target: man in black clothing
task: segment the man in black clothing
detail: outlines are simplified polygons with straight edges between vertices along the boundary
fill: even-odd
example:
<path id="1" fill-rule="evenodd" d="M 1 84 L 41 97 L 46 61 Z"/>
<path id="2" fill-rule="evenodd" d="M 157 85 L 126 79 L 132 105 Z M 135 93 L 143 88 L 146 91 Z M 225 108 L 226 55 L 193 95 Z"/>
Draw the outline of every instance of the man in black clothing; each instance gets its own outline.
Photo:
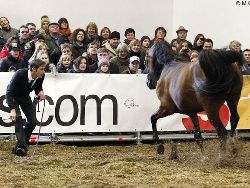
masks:
<path id="1" fill-rule="evenodd" d="M 45 97 L 42 86 L 45 75 L 45 67 L 46 63 L 39 59 L 35 59 L 30 65 L 30 69 L 25 68 L 17 70 L 13 76 L 7 88 L 6 97 L 6 101 L 10 109 L 10 119 L 14 122 L 15 126 L 15 133 L 17 138 L 17 142 L 15 147 L 13 148 L 12 153 L 21 156 L 26 156 L 28 150 L 27 146 L 32 132 L 35 128 L 36 124 L 36 111 L 34 106 L 29 95 L 34 89 L 35 93 L 40 100 L 45 100 Z M 21 108 L 27 119 L 27 122 L 24 129 L 23 124 L 20 108 Z"/>

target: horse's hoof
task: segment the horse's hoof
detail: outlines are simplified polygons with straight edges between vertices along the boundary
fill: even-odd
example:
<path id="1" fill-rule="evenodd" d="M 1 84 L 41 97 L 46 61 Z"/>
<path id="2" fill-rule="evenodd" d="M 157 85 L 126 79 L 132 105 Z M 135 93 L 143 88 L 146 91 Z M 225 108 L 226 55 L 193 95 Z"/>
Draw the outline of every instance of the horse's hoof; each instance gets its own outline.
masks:
<path id="1" fill-rule="evenodd" d="M 179 158 L 177 154 L 172 154 L 169 156 L 169 160 L 178 160 Z"/>
<path id="2" fill-rule="evenodd" d="M 164 154 L 165 149 L 163 145 L 161 144 L 160 143 L 157 147 L 157 154 L 162 155 Z"/>
<path id="3" fill-rule="evenodd" d="M 238 149 L 236 148 L 232 148 L 230 152 L 232 157 L 235 158 L 238 156 Z"/>

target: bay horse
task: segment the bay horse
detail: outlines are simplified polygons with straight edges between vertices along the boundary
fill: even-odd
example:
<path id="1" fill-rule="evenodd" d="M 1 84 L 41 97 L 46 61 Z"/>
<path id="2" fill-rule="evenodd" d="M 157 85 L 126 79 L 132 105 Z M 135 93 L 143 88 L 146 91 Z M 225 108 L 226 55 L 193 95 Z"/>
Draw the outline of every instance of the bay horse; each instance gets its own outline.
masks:
<path id="1" fill-rule="evenodd" d="M 158 154 L 164 154 L 164 146 L 160 143 L 156 125 L 158 119 L 177 113 L 186 114 L 191 118 L 194 129 L 194 138 L 201 149 L 202 154 L 204 155 L 203 145 L 202 140 L 203 140 L 200 129 L 197 113 L 204 111 L 206 112 L 209 120 L 216 130 L 220 141 L 220 156 L 226 153 L 227 147 L 228 132 L 221 122 L 219 115 L 219 110 L 226 101 L 231 114 L 230 121 L 231 125 L 230 138 L 234 136 L 239 119 L 239 115 L 237 111 L 238 102 L 240 98 L 243 82 L 240 66 L 242 63 L 242 55 L 234 51 L 216 50 L 203 50 L 201 51 L 197 62 L 176 62 L 175 57 L 168 43 L 160 41 L 157 41 L 151 48 L 149 54 L 149 58 L 147 62 L 148 75 L 147 76 L 147 84 L 150 89 L 156 89 L 156 91 L 160 104 L 158 111 L 151 116 L 151 121 L 153 132 L 153 141 L 158 144 L 157 150 Z M 172 155 L 172 159 L 177 158 L 176 154 Z"/>

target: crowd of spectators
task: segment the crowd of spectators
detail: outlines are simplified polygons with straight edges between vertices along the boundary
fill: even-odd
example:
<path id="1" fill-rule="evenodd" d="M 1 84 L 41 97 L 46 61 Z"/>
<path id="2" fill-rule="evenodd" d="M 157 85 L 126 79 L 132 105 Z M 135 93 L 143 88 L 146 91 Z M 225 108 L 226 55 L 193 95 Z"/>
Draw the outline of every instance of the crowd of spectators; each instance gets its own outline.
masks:
<path id="1" fill-rule="evenodd" d="M 181 26 L 176 30 L 177 37 L 169 43 L 166 40 L 167 30 L 163 27 L 159 27 L 155 29 L 154 37 L 144 36 L 136 36 L 136 31 L 132 28 L 127 28 L 124 33 L 125 40 L 120 42 L 121 34 L 117 31 L 111 31 L 109 27 L 103 27 L 98 33 L 98 28 L 96 23 L 90 22 L 85 29 L 79 28 L 72 30 L 68 21 L 66 18 L 61 18 L 56 22 L 51 22 L 48 16 L 45 15 L 41 17 L 41 27 L 38 29 L 34 23 L 29 23 L 21 25 L 19 29 L 12 28 L 7 17 L 0 17 L 0 72 L 16 71 L 18 69 L 28 67 L 30 62 L 35 59 L 40 59 L 46 62 L 46 72 L 55 71 L 59 73 L 94 73 L 123 74 L 132 74 L 147 73 L 145 63 L 150 47 L 157 41 L 165 41 L 172 49 L 176 56 L 176 61 L 193 62 L 198 60 L 199 51 L 213 49 L 213 40 L 204 36 L 203 34 L 197 34 L 192 44 L 187 38 L 188 31 L 185 27 Z M 233 50 L 243 54 L 244 62 L 242 69 L 242 74 L 250 74 L 250 49 L 242 50 L 240 41 L 232 40 L 228 46 L 228 50 Z"/>

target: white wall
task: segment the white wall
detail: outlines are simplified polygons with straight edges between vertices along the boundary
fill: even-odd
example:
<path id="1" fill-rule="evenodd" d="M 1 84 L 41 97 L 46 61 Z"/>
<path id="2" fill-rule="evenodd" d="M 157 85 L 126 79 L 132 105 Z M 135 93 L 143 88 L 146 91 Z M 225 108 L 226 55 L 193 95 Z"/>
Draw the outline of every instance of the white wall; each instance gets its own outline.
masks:
<path id="1" fill-rule="evenodd" d="M 237 40 L 241 42 L 243 46 L 242 47 L 243 49 L 250 48 L 250 40 L 249 29 L 250 13 L 249 15 L 250 7 L 250 1 L 248 0 L 249 4 L 244 6 L 245 5 L 236 5 L 237 0 L 174 0 L 173 23 L 173 35 L 177 35 L 175 32 L 179 26 L 182 25 L 189 30 L 188 35 L 188 40 L 193 43 L 195 36 L 199 33 L 203 33 L 207 37 L 213 39 L 215 48 L 220 48 L 228 45 L 231 40 Z"/>
<path id="2" fill-rule="evenodd" d="M 108 0 L 104 1 L 98 0 L 94 1 L 86 0 L 23 0 L 0 0 L 1 8 L 0 16 L 4 16 L 8 17 L 13 27 L 18 28 L 19 26 L 28 22 L 33 22 L 40 26 L 40 17 L 45 14 L 49 16 L 51 21 L 57 21 L 61 17 L 66 17 L 69 21 L 71 29 L 81 28 L 85 28 L 89 21 L 95 21 L 100 29 L 104 26 L 108 26 L 113 30 L 119 31 L 124 40 L 123 34 L 126 28 L 133 27 L 136 31 L 137 39 L 143 35 L 147 35 L 153 38 L 155 29 L 159 26 L 164 26 L 168 32 L 167 38 L 169 41 L 177 36 L 175 32 L 180 25 L 182 25 L 189 30 L 188 35 L 188 41 L 193 42 L 194 38 L 198 33 L 202 33 L 206 36 L 214 40 L 214 45 L 218 48 L 226 46 L 232 40 L 238 40 L 243 44 L 243 48 L 250 48 L 249 26 L 248 28 L 250 17 L 249 11 L 250 9 L 250 0 L 248 5 L 236 5 L 236 0 L 150 0 Z"/>
<path id="3" fill-rule="evenodd" d="M 91 21 L 96 22 L 99 30 L 106 25 L 112 30 L 116 30 L 120 32 L 123 40 L 124 31 L 129 27 L 135 28 L 136 35 L 139 39 L 144 35 L 148 35 L 150 38 L 154 36 L 154 31 L 158 26 L 162 26 L 169 30 L 172 28 L 172 7 L 173 5 L 172 0 L 159 0 L 155 1 L 137 0 L 105 0 L 107 1 L 97 0 L 93 1 L 89 0 L 34 0 L 22 0 L 18 1 L 12 0 L 0 0 L 1 7 L 0 16 L 5 16 L 9 18 L 11 25 L 16 28 L 28 22 L 33 22 L 40 27 L 40 17 L 43 15 L 48 15 L 51 21 L 57 22 L 60 17 L 66 17 L 69 21 L 71 29 L 81 28 L 85 29 L 87 24 Z"/>

